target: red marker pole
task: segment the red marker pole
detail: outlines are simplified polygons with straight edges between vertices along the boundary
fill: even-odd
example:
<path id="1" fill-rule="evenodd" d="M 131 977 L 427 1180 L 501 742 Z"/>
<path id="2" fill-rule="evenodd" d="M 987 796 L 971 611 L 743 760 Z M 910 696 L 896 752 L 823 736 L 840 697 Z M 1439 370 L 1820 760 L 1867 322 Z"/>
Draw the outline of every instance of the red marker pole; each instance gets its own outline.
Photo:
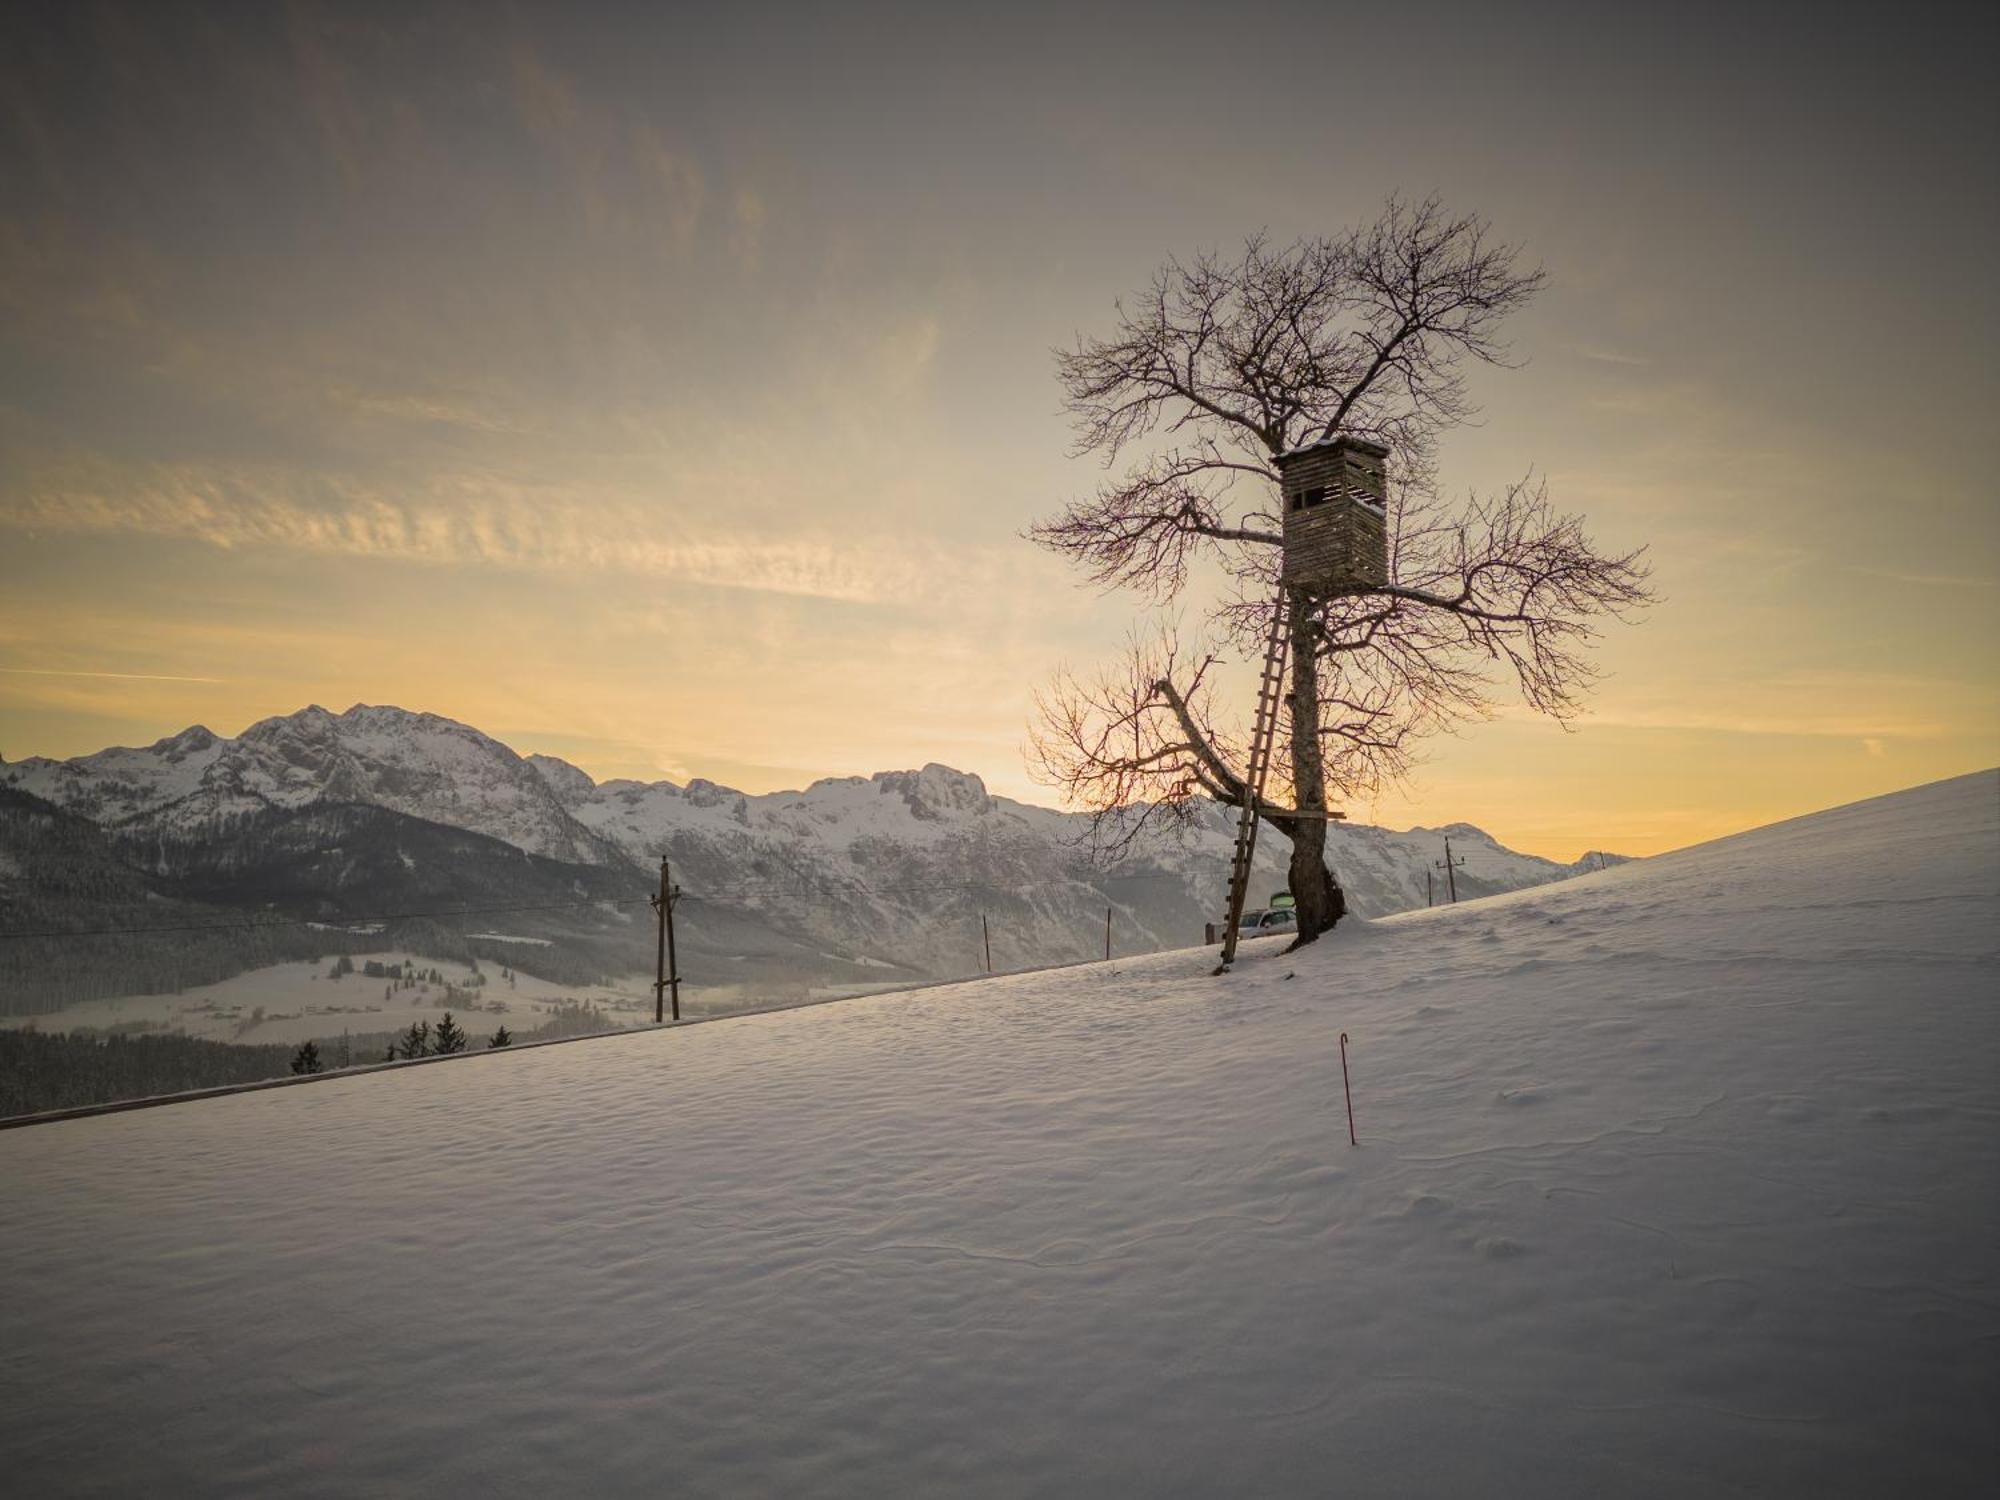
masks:
<path id="1" fill-rule="evenodd" d="M 1350 1131 L 1350 1146 L 1358 1146 L 1354 1123 L 1351 1090 L 1351 1083 L 1348 1072 L 1347 1055 L 1348 1035 L 1344 1031 L 1340 1035 L 1340 1047 L 1343 1072 L 1343 1081 L 1346 1092 L 1346 1100 Z"/>

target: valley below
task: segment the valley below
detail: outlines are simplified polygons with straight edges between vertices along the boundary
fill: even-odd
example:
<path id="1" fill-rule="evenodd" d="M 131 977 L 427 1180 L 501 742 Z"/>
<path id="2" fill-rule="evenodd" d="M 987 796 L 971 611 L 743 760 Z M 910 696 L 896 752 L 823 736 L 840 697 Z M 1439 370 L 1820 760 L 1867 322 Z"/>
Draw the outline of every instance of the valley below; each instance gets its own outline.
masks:
<path id="1" fill-rule="evenodd" d="M 995 797 L 977 776 L 939 765 L 818 781 L 803 790 L 751 796 L 710 782 L 597 781 L 566 761 L 517 752 L 466 724 L 397 708 L 358 705 L 338 715 L 313 707 L 223 739 L 197 726 L 144 748 L 117 748 L 70 760 L 0 763 L 0 1026 L 108 1038 L 176 1037 L 262 1048 L 313 1042 L 324 1065 L 380 1061 L 387 1037 L 450 1012 L 476 1046 L 504 1025 L 514 1037 L 651 1024 L 658 934 L 651 904 L 663 858 L 672 864 L 682 1016 L 696 1018 L 1199 945 L 1222 913 L 1236 810 L 1202 801 L 1171 827 L 1148 828 L 1105 859 L 1089 816 Z M 1539 885 L 1619 861 L 1597 853 L 1569 865 L 1510 850 L 1471 824 L 1401 830 L 1338 823 L 1329 830 L 1329 853 L 1355 916 L 1383 916 L 1446 899 L 1446 846 L 1463 899 Z M 1287 845 L 1270 835 L 1261 840 L 1250 886 L 1253 909 L 1284 892 Z"/>

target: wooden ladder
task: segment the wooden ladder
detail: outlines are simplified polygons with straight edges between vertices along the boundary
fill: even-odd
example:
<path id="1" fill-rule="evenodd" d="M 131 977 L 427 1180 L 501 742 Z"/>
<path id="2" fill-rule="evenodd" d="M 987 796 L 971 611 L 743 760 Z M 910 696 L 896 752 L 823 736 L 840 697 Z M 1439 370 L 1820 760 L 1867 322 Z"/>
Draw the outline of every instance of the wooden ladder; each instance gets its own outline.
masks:
<path id="1" fill-rule="evenodd" d="M 1259 818 L 1257 808 L 1262 799 L 1275 738 L 1279 703 L 1283 696 L 1284 676 L 1290 643 L 1288 593 L 1281 584 L 1268 638 L 1250 747 L 1231 868 L 1228 911 L 1218 975 L 1227 971 L 1235 956 L 1242 914 L 1254 855 Z"/>

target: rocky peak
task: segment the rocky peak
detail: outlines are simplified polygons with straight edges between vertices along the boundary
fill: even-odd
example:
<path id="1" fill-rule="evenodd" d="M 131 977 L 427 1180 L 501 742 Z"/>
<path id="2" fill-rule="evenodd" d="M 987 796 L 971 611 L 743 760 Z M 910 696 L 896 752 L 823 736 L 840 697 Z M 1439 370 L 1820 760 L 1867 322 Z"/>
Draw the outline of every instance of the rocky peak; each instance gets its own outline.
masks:
<path id="1" fill-rule="evenodd" d="M 597 783 L 584 771 L 562 759 L 537 753 L 525 757 L 526 762 L 541 778 L 564 806 L 572 809 L 589 798 L 597 789 Z"/>
<path id="2" fill-rule="evenodd" d="M 155 742 L 149 749 L 171 762 L 176 762 L 190 755 L 202 753 L 214 747 L 219 738 L 203 725 L 190 726 L 174 735 Z"/>
<path id="3" fill-rule="evenodd" d="M 954 815 L 978 815 L 990 809 L 991 799 L 981 778 L 937 763 L 929 763 L 921 771 L 878 772 L 873 779 L 884 795 L 901 795 L 914 817 L 922 820 L 939 821 Z"/>
<path id="4" fill-rule="evenodd" d="M 302 736 L 319 737 L 331 732 L 337 722 L 335 716 L 315 703 L 292 714 L 269 717 L 248 727 L 238 737 L 238 742 L 260 743 Z"/>
<path id="5" fill-rule="evenodd" d="M 723 806 L 744 801 L 744 794 L 736 790 L 723 786 L 705 778 L 695 777 L 688 782 L 682 794 L 691 805 L 704 808 Z"/>

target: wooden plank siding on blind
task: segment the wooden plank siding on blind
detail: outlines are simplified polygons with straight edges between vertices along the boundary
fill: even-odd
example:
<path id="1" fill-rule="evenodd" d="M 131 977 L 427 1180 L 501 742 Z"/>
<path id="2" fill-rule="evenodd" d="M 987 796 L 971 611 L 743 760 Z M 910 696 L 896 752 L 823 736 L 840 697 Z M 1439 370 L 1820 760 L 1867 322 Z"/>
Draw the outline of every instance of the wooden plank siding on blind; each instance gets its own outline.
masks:
<path id="1" fill-rule="evenodd" d="M 1384 463 L 1386 448 L 1354 438 L 1339 438 L 1291 451 L 1278 458 L 1283 496 L 1284 584 L 1316 593 L 1387 583 Z"/>

